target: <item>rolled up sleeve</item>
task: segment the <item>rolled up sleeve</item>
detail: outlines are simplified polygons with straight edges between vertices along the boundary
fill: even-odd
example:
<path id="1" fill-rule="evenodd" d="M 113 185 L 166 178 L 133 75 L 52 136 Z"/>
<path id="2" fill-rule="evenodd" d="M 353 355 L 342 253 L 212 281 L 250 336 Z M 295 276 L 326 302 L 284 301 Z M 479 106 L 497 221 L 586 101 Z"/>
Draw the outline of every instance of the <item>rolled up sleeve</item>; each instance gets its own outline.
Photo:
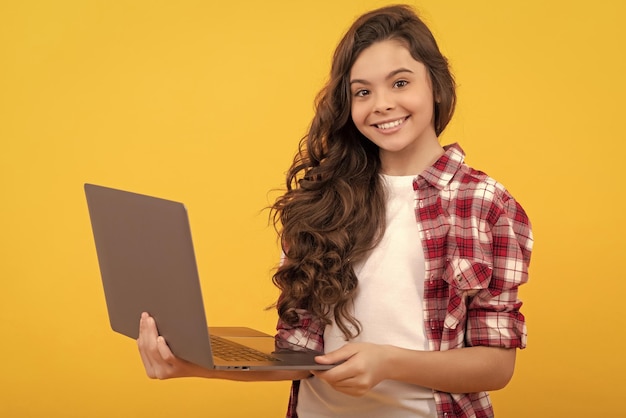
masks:
<path id="1" fill-rule="evenodd" d="M 533 243 L 533 238 L 530 222 L 522 207 L 509 195 L 505 193 L 494 201 L 487 218 L 487 234 L 490 238 L 490 249 L 492 260 L 492 272 L 489 285 L 472 296 L 468 304 L 466 338 L 466 344 L 472 346 L 495 346 L 507 348 L 526 348 L 527 333 L 525 317 L 520 311 L 522 303 L 518 296 L 518 287 L 528 281 L 528 270 Z"/>
<path id="2" fill-rule="evenodd" d="M 283 342 L 291 346 L 300 347 L 309 350 L 322 352 L 324 347 L 323 338 L 324 327 L 320 320 L 315 319 L 308 311 L 302 309 L 297 309 L 298 320 L 296 324 L 291 325 L 279 319 L 276 327 L 277 333 L 275 337 L 278 343 Z"/>

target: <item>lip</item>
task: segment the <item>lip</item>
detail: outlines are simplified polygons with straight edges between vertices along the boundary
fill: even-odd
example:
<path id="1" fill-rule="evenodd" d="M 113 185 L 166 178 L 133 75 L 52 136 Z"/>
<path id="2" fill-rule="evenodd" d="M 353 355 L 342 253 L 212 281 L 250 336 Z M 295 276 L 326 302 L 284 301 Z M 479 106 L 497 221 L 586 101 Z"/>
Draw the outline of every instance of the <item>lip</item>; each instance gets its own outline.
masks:
<path id="1" fill-rule="evenodd" d="M 408 119 L 410 117 L 408 116 L 403 116 L 405 117 L 400 117 L 392 118 L 385 120 L 381 121 L 377 121 L 376 123 L 371 124 L 371 126 L 381 132 L 390 132 L 388 133 L 394 132 L 400 129 Z M 379 128 L 379 125 L 384 125 L 382 124 L 397 122 L 397 121 L 401 121 L 401 123 L 396 126 L 385 129 L 381 128 Z"/>

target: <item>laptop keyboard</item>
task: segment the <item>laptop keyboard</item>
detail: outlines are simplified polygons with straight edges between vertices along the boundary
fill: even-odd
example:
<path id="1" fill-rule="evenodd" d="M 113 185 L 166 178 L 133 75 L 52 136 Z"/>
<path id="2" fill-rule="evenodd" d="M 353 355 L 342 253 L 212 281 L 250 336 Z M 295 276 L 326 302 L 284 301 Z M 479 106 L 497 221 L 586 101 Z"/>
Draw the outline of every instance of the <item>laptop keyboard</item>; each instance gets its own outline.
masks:
<path id="1" fill-rule="evenodd" d="M 267 354 L 262 352 L 214 335 L 210 335 L 212 352 L 214 356 L 227 361 L 281 361 Z"/>

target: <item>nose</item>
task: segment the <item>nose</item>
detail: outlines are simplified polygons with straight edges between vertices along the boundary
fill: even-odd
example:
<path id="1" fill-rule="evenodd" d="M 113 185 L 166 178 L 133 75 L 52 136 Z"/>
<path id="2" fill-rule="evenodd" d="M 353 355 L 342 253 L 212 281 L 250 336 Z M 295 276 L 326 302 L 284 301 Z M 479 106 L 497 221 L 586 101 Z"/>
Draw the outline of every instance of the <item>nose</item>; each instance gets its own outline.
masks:
<path id="1" fill-rule="evenodd" d="M 378 91 L 375 97 L 374 108 L 373 107 L 374 112 L 379 113 L 386 112 L 392 110 L 394 106 L 393 100 L 391 96 L 388 92 L 382 91 Z"/>

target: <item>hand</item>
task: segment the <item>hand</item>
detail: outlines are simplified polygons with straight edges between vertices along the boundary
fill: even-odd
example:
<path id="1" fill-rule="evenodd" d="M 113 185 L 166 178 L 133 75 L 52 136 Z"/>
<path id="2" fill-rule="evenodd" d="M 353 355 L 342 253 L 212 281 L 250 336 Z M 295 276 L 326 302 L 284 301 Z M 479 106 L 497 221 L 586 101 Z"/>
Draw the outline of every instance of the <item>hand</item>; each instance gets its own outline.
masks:
<path id="1" fill-rule="evenodd" d="M 353 396 L 362 396 L 379 383 L 387 378 L 386 371 L 387 356 L 390 346 L 367 343 L 348 343 L 339 349 L 325 355 L 316 357 L 317 363 L 326 364 L 342 363 L 327 371 L 311 371 L 315 376 L 325 381 L 337 391 Z"/>
<path id="2" fill-rule="evenodd" d="M 139 330 L 140 330 L 137 342 L 138 347 L 144 367 L 149 378 L 154 379 L 165 379 L 179 377 L 201 376 L 203 370 L 208 372 L 208 370 L 176 357 L 174 355 L 169 348 L 164 338 L 158 334 L 157 328 L 154 319 L 144 312 L 141 316 Z"/>
<path id="3" fill-rule="evenodd" d="M 145 370 L 150 379 L 166 379 L 180 377 L 193 377 L 216 378 L 243 381 L 264 381 L 297 380 L 306 378 L 311 375 L 307 370 L 249 371 L 243 372 L 239 371 L 217 370 L 210 370 L 178 358 L 172 353 L 163 337 L 159 335 L 154 319 L 144 312 L 141 316 L 139 336 L 137 340 L 138 347 Z"/>

